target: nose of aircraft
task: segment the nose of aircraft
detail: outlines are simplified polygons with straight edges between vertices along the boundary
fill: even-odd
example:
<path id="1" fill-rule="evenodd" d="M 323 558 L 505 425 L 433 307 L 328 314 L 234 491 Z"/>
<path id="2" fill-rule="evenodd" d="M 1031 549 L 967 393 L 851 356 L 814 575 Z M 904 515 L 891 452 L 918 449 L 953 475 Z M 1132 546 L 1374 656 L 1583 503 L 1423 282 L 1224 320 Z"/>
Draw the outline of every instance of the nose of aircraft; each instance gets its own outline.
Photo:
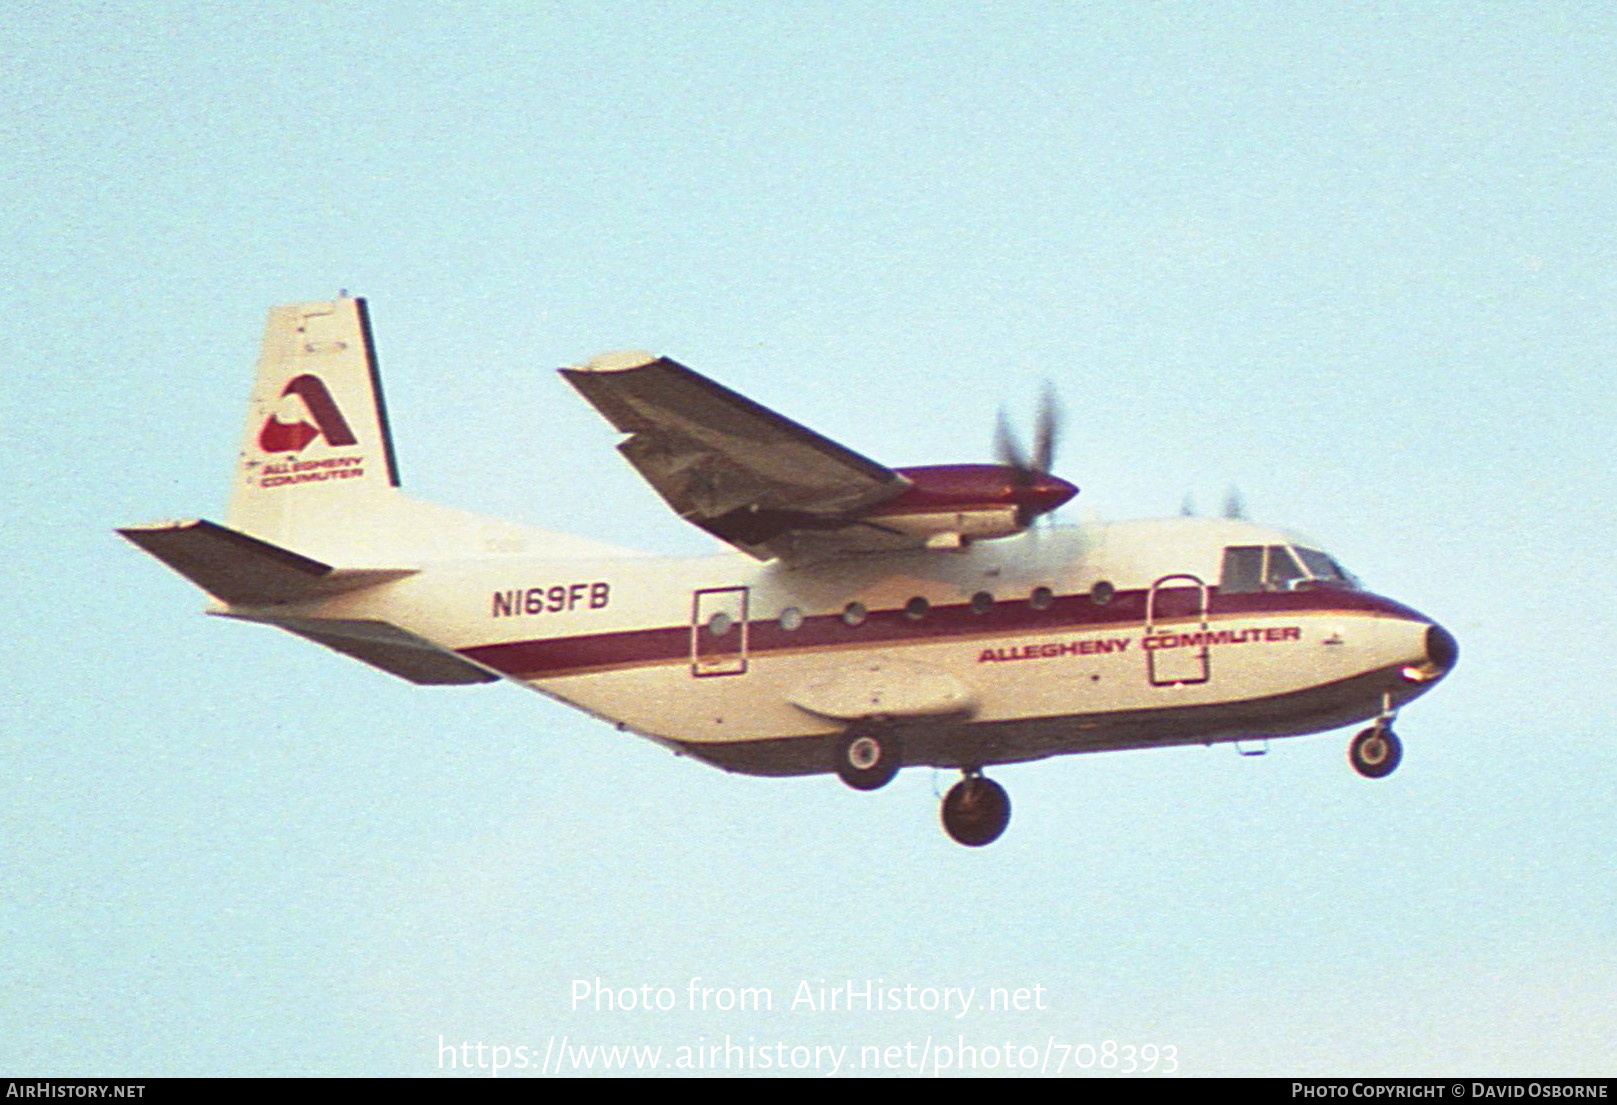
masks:
<path id="1" fill-rule="evenodd" d="M 1414 683 L 1432 683 L 1443 678 L 1455 665 L 1459 653 L 1456 638 L 1442 626 L 1432 623 L 1427 626 L 1424 642 L 1425 663 L 1414 662 L 1402 669 L 1404 677 Z"/>
<path id="2" fill-rule="evenodd" d="M 1450 632 L 1440 625 L 1433 624 L 1428 627 L 1426 638 L 1426 649 L 1429 662 L 1438 670 L 1440 674 L 1445 674 L 1455 666 L 1458 654 L 1458 645 L 1456 639 Z"/>

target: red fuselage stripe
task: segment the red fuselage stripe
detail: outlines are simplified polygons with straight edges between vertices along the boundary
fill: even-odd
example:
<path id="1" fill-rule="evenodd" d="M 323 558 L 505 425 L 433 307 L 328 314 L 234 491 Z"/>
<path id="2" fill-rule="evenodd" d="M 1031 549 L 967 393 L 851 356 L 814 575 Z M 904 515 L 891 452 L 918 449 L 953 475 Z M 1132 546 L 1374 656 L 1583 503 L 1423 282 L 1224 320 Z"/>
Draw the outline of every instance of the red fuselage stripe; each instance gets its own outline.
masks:
<path id="1" fill-rule="evenodd" d="M 862 624 L 850 627 L 837 613 L 806 617 L 797 630 L 784 630 L 777 620 L 752 620 L 747 627 L 747 654 L 752 659 L 771 653 L 859 647 L 877 644 L 916 644 L 1040 632 L 1083 632 L 1144 625 L 1146 591 L 1117 592 L 1107 604 L 1095 604 L 1087 594 L 1059 596 L 1045 609 L 1037 610 L 1025 599 L 999 601 L 979 615 L 966 603 L 932 606 L 922 618 L 912 619 L 901 609 L 871 610 Z M 692 626 L 683 625 L 473 646 L 458 650 L 462 656 L 508 676 L 532 679 L 566 676 L 591 671 L 689 661 Z M 1425 623 L 1429 619 L 1400 603 L 1364 592 L 1329 587 L 1297 592 L 1220 594 L 1211 588 L 1209 618 L 1287 614 L 1363 613 Z M 1199 615 L 1199 595 L 1195 588 L 1158 591 L 1153 613 L 1158 621 Z M 736 636 L 714 640 L 714 646 L 729 650 Z"/>

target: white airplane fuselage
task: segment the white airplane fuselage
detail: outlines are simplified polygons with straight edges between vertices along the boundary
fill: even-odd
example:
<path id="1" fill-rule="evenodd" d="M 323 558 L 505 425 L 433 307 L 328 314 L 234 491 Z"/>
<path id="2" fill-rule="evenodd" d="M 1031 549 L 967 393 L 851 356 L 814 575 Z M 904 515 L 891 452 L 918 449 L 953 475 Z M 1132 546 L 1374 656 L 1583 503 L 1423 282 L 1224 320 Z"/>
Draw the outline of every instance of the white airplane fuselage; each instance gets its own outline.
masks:
<path id="1" fill-rule="evenodd" d="M 280 627 L 418 685 L 514 681 L 726 770 L 762 775 L 836 774 L 852 788 L 875 790 L 909 764 L 961 768 L 965 776 L 942 801 L 944 829 L 961 844 L 983 846 L 1007 826 L 1010 799 L 982 768 L 1065 753 L 1292 736 L 1375 719 L 1349 746 L 1349 763 L 1366 778 L 1389 775 L 1402 757 L 1392 715 L 1453 668 L 1455 639 L 1424 615 L 1364 590 L 1322 550 L 1295 535 L 1242 520 L 1191 518 L 1044 528 L 1034 524 L 1079 491 L 1054 473 L 1055 407 L 1047 404 L 1031 451 L 1001 424 L 1001 463 L 887 468 L 668 359 L 633 353 L 596 359 L 561 375 L 624 436 L 618 450 L 679 515 L 737 550 L 688 560 L 659 558 L 418 501 L 402 494 L 365 302 L 344 298 L 276 307 L 269 314 L 223 524 L 201 519 L 128 526 L 119 532 L 211 595 L 213 614 Z"/>
<path id="2" fill-rule="evenodd" d="M 832 771 L 831 745 L 853 719 L 879 717 L 903 734 L 905 763 L 970 768 L 1073 752 L 1286 736 L 1330 729 L 1386 713 L 1429 689 L 1437 676 L 1430 618 L 1343 582 L 1228 593 L 1218 586 L 1226 547 L 1297 546 L 1294 536 L 1241 520 L 1179 518 L 1051 528 L 1010 540 L 792 568 L 731 553 L 701 558 L 483 556 L 429 563 L 407 578 L 310 603 L 218 611 L 278 625 L 330 619 L 381 620 L 439 645 L 492 672 L 716 765 L 750 774 L 781 775 Z"/>

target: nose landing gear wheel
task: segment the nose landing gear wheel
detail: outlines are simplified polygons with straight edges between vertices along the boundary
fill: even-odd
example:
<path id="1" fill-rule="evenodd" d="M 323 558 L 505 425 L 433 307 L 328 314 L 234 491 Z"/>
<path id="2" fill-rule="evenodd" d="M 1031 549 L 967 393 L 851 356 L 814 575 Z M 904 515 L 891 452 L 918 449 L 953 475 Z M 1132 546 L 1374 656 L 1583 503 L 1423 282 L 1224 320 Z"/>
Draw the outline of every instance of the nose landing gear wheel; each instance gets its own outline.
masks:
<path id="1" fill-rule="evenodd" d="M 1382 778 L 1392 773 L 1400 763 L 1402 752 L 1401 742 L 1390 728 L 1375 726 L 1359 733 L 1352 741 L 1349 748 L 1349 761 L 1354 770 L 1366 778 Z"/>
<path id="2" fill-rule="evenodd" d="M 837 746 L 835 764 L 836 773 L 846 785 L 859 790 L 875 790 L 890 782 L 901 766 L 901 752 L 898 740 L 891 732 L 867 725 L 854 725 L 843 735 Z"/>
<path id="3" fill-rule="evenodd" d="M 995 841 L 1007 827 L 1011 812 L 1010 801 L 1006 792 L 998 783 L 971 771 L 947 793 L 941 807 L 942 823 L 949 836 L 962 845 L 980 847 Z"/>

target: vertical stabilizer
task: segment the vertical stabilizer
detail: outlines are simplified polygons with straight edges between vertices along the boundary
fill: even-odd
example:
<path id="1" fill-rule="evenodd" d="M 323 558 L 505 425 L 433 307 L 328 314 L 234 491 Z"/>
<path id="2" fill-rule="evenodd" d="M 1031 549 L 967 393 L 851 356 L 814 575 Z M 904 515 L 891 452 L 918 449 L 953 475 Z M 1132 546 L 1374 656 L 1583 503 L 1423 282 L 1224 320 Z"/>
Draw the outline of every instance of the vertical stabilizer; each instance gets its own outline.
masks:
<path id="1" fill-rule="evenodd" d="M 278 306 L 269 313 L 227 514 L 230 527 L 285 547 L 339 553 L 369 547 L 374 534 L 368 532 L 394 505 L 398 480 L 364 299 L 342 299 Z"/>

